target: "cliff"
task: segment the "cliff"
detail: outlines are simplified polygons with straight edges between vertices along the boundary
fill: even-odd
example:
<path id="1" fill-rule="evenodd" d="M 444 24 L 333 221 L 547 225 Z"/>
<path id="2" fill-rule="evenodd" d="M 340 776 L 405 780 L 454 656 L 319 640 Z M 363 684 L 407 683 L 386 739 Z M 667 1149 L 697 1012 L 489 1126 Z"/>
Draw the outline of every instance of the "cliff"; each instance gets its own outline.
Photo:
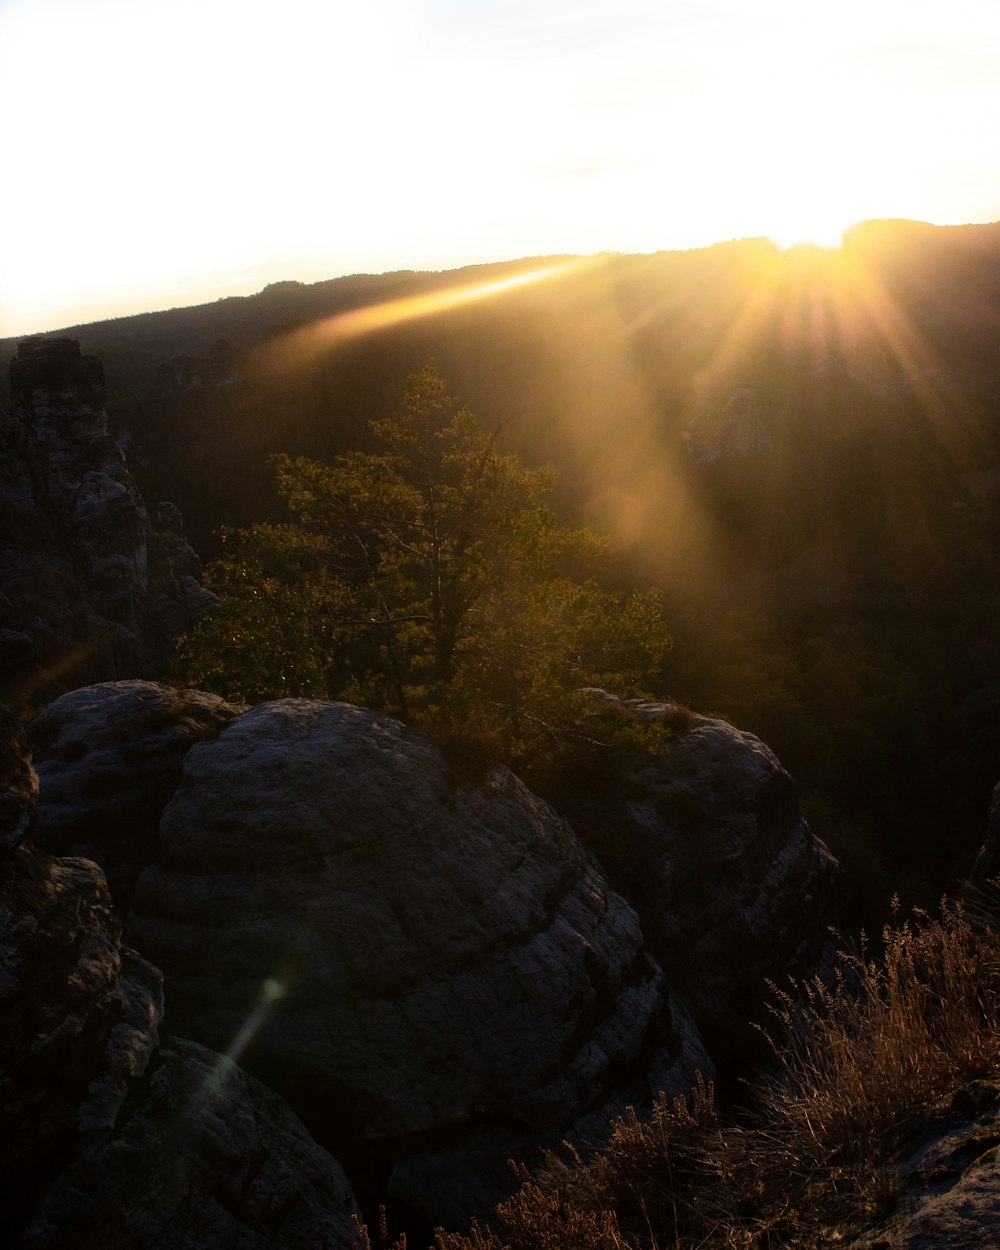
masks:
<path id="1" fill-rule="evenodd" d="M 178 633 L 194 624 L 214 600 L 199 584 L 200 563 L 184 538 L 181 516 L 171 504 L 160 503 L 154 525 L 120 448 L 109 433 L 103 370 L 99 360 L 81 354 L 78 343 L 68 339 L 35 339 L 22 342 L 11 366 L 11 406 L 0 427 L 0 519 L 5 541 L 0 557 L 0 696 L 13 705 L 38 706 L 63 690 L 94 680 L 149 675 L 161 669 Z"/>

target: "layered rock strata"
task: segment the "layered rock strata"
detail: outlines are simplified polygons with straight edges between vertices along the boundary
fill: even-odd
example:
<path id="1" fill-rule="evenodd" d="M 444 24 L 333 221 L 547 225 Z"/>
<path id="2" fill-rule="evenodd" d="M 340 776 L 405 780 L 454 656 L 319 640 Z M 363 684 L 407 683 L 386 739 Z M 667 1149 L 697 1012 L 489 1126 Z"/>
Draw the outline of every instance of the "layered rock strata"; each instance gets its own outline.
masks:
<path id="1" fill-rule="evenodd" d="M 14 717 L 0 713 L 0 776 L 5 784 L 0 809 L 0 1176 L 0 1241 L 6 1246 L 51 1250 L 118 1247 L 140 1250 L 212 1250 L 237 1246 L 265 1250 L 310 1246 L 349 1247 L 353 1240 L 351 1191 L 339 1166 L 312 1140 L 287 1105 L 224 1058 L 186 1042 L 159 1041 L 163 982 L 156 968 L 120 943 L 120 927 L 99 867 L 86 859 L 49 857 L 29 840 L 37 787 Z"/>
<path id="2" fill-rule="evenodd" d="M 391 718 L 343 704 L 288 700 L 256 706 L 185 756 L 182 783 L 162 815 L 160 861 L 139 877 L 130 939 L 165 970 L 170 1029 L 229 1052 L 287 1097 L 343 1159 L 350 1143 L 379 1142 L 382 1155 L 395 1159 L 391 1191 L 431 1218 L 456 1226 L 473 1211 L 483 1214 L 511 1183 L 504 1162 L 549 1135 L 554 1144 L 586 1116 L 621 1109 L 623 1096 L 687 1088 L 696 1068 L 712 1070 L 695 1031 L 644 948 L 637 917 L 561 819 L 502 767 L 475 787 L 458 781 L 435 746 Z"/>
<path id="3" fill-rule="evenodd" d="M 0 556 L 0 657 L 4 662 L 3 698 L 27 705 L 43 702 L 69 687 L 100 679 L 149 675 L 162 665 L 177 634 L 193 625 L 215 600 L 198 583 L 198 559 L 184 541 L 179 514 L 169 508 L 160 516 L 163 536 L 154 527 L 119 446 L 109 433 L 102 366 L 98 360 L 81 354 L 79 344 L 69 339 L 23 341 L 11 366 L 11 409 L 0 430 L 0 524 L 5 538 Z"/>
<path id="4" fill-rule="evenodd" d="M 993 1250 L 1000 1242 L 1000 1195 L 998 1191 L 998 1169 L 1000 1165 L 1000 1089 L 995 1082 L 974 1080 L 910 1125 L 905 1146 L 885 1164 L 887 1210 L 877 1222 L 855 1236 L 836 1235 L 845 1250 Z"/>
<path id="5" fill-rule="evenodd" d="M 44 798 L 37 815 L 34 839 L 53 855 L 81 855 L 96 861 L 105 873 L 117 907 L 123 912 L 129 908 L 137 876 L 159 853 L 159 819 L 180 781 L 184 755 L 195 743 L 214 737 L 238 712 L 217 696 L 194 690 L 179 690 L 151 682 L 133 680 L 98 684 L 70 692 L 53 702 L 31 725 L 30 740 Z"/>
<path id="6" fill-rule="evenodd" d="M 576 831 L 599 858 L 615 888 L 626 896 L 639 914 L 647 946 L 693 1015 L 716 1062 L 736 1056 L 748 1037 L 748 1024 L 768 994 L 766 982 L 812 971 L 828 938 L 838 866 L 823 843 L 813 836 L 800 814 L 796 784 L 761 740 L 720 720 L 694 715 L 687 721 L 672 704 L 618 704 L 624 714 L 677 725 L 666 752 L 653 756 L 635 754 L 609 777 L 602 775 L 597 793 L 582 789 L 565 809 Z"/>
<path id="7" fill-rule="evenodd" d="M 696 1070 L 713 1070 L 692 1015 L 711 1039 L 708 1051 L 728 1064 L 746 1053 L 747 1019 L 766 997 L 765 979 L 808 971 L 826 936 L 836 864 L 800 819 L 794 784 L 765 745 L 719 720 L 681 716 L 673 705 L 630 705 L 595 691 L 623 715 L 669 722 L 676 730 L 665 754 L 628 756 L 577 793 L 565 810 L 610 871 L 611 879 L 559 816 L 502 767 L 476 785 L 453 773 L 436 746 L 389 717 L 343 704 L 288 700 L 237 710 L 206 694 L 135 681 L 103 684 L 62 697 L 32 727 L 44 789 L 37 827 L 49 846 L 99 853 L 126 898 L 141 867 L 129 924 L 130 941 L 167 974 L 167 1027 L 236 1059 L 286 1097 L 368 1192 L 388 1195 L 417 1217 L 459 1228 L 470 1214 L 486 1215 L 509 1186 L 508 1157 L 531 1158 L 564 1139 L 598 1141 L 628 1102 L 646 1105 L 655 1089 L 685 1090 Z"/>

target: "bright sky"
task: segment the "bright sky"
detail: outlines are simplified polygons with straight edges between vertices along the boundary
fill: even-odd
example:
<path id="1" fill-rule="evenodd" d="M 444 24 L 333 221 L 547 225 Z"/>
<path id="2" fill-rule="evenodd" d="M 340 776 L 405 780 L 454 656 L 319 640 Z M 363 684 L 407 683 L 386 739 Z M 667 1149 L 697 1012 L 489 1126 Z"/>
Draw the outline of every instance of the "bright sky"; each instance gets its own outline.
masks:
<path id="1" fill-rule="evenodd" d="M 0 336 L 256 291 L 269 282 L 406 268 L 445 269 L 468 263 L 553 253 L 674 249 L 749 235 L 830 243 L 855 219 L 898 215 L 946 224 L 1000 219 L 1000 0 L 845 0 L 823 5 L 797 0 L 73 0 L 0 0 L 0 116 L 4 117 L 0 263 Z"/>

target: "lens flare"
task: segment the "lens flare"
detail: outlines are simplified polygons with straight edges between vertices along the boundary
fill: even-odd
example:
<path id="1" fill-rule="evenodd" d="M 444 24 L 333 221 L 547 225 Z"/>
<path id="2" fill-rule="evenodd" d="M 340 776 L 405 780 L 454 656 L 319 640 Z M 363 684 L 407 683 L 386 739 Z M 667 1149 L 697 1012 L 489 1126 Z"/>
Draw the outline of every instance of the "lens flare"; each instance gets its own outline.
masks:
<path id="1" fill-rule="evenodd" d="M 263 982 L 259 999 L 244 1023 L 240 1028 L 226 1052 L 226 1056 L 237 1063 L 252 1040 L 264 1024 L 276 1004 L 287 995 L 287 989 L 283 982 L 273 978 L 268 978 Z"/>

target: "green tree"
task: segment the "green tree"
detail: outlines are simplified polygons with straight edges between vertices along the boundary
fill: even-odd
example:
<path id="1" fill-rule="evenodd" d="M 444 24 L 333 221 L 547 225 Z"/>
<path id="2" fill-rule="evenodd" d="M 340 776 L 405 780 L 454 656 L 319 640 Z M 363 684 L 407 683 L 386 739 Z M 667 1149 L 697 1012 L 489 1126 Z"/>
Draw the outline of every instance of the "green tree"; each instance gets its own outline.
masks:
<path id="1" fill-rule="evenodd" d="M 187 680 L 196 686 L 216 690 L 235 700 L 252 702 L 283 696 L 329 697 L 331 666 L 336 655 L 347 655 L 350 630 L 344 624 L 351 607 L 350 587 L 331 570 L 330 545 L 324 537 L 298 526 L 258 524 L 246 530 L 222 534 L 224 554 L 207 568 L 204 582 L 219 596 L 219 607 L 203 619 L 193 633 L 181 639 L 179 649 Z"/>
<path id="2" fill-rule="evenodd" d="M 227 538 L 227 553 L 208 570 L 209 581 L 222 606 L 183 642 L 188 679 L 245 700 L 301 693 L 394 707 L 404 715 L 469 727 L 494 738 L 509 759 L 543 739 L 556 740 L 582 719 L 576 687 L 606 683 L 628 695 L 653 682 L 669 642 L 657 593 L 614 596 L 583 576 L 603 552 L 604 543 L 590 531 L 560 528 L 544 499 L 556 480 L 552 468 L 530 469 L 498 448 L 499 429 L 486 434 L 472 413 L 452 401 L 434 365 L 410 377 L 399 416 L 372 424 L 376 451 L 344 453 L 331 464 L 279 455 L 271 460 L 292 521 L 283 525 L 257 525 Z"/>

